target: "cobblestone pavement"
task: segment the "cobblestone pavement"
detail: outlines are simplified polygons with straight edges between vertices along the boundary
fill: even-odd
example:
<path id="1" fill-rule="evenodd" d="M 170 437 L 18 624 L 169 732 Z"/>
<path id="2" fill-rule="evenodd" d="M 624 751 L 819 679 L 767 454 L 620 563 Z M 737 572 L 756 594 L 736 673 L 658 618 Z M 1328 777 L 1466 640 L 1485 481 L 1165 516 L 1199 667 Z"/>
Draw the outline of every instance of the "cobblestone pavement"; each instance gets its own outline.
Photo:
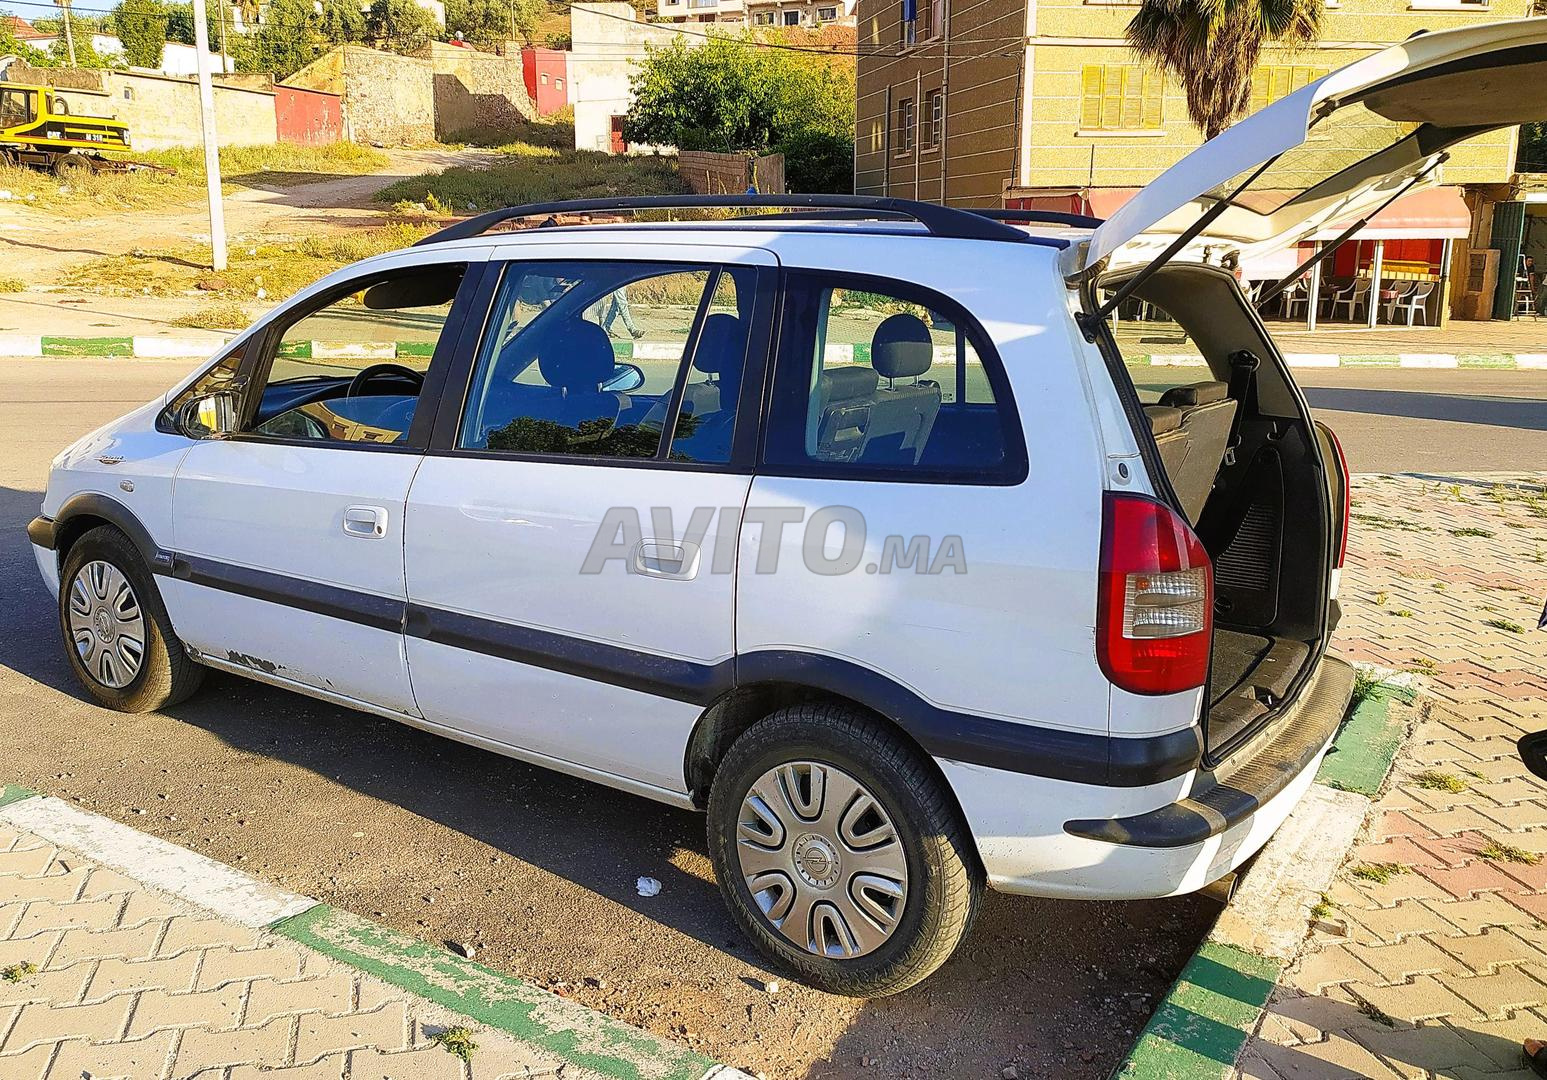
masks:
<path id="1" fill-rule="evenodd" d="M 1547 728 L 1547 633 L 1536 629 L 1547 582 L 1547 474 L 1448 478 L 1358 476 L 1354 485 L 1354 533 L 1340 592 L 1345 614 L 1334 645 L 1347 658 L 1421 673 L 1430 685 L 1417 727 L 1396 760 L 1386 793 L 1373 807 L 1367 841 L 1351 853 L 1324 901 L 1331 906 L 1277 989 L 1238 1064 L 1238 1075 L 1255 1078 L 1528 1077 L 1518 1046 L 1524 1036 L 1547 1036 L 1547 786 L 1529 775 L 1516 756 L 1515 741 L 1521 733 Z"/>
<path id="2" fill-rule="evenodd" d="M 461 1017 L 284 939 L 203 913 L 39 838 L 0 826 L 0 1078 L 7 1080 L 249 1080 L 340 1080 L 475 1080 L 555 1075 L 561 1061 L 493 1030 L 477 1029 L 470 1063 L 433 1041 L 436 1034 L 458 1026 L 477 1027 Z"/>

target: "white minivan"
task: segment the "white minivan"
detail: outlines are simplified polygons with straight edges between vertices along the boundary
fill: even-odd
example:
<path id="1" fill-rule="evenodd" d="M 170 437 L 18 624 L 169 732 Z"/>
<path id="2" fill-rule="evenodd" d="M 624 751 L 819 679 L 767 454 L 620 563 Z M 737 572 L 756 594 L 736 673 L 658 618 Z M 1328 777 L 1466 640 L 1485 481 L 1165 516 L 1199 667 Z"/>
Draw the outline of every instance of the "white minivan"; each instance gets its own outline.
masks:
<path id="1" fill-rule="evenodd" d="M 55 459 L 41 515 L 28 528 L 78 678 L 99 703 L 131 712 L 184 699 L 211 667 L 360 709 L 674 805 L 707 810 L 708 848 L 733 916 L 766 955 L 821 989 L 863 996 L 899 991 L 928 976 L 966 934 L 983 888 L 1055 897 L 1147 898 L 1197 890 L 1259 850 L 1307 788 L 1350 700 L 1352 669 L 1326 654 L 1347 527 L 1347 474 L 1330 433 L 1318 426 L 1234 272 L 1243 259 L 1362 215 L 1439 176 L 1448 147 L 1478 133 L 1547 116 L 1547 19 L 1527 19 L 1417 36 L 1308 85 L 1205 144 L 1105 221 L 852 197 L 627 198 L 496 211 L 331 275 L 277 308 L 169 394 L 86 436 Z M 1152 369 L 1126 365 L 1111 324 L 1138 302 L 1184 330 L 1208 367 Z M 710 221 L 618 221 L 643 208 L 656 220 L 701 205 L 720 208 Z"/>

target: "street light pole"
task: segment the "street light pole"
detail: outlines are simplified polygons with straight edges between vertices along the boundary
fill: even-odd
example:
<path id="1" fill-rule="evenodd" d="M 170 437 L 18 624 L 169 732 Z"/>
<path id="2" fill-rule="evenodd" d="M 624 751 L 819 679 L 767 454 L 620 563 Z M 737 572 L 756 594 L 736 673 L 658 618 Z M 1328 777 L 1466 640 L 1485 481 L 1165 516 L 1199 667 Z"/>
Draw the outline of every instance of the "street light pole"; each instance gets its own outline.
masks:
<path id="1" fill-rule="evenodd" d="M 223 271 L 227 264 L 226 240 L 221 195 L 221 184 L 206 10 L 205 0 L 192 0 L 202 133 L 207 178 L 212 266 L 215 271 Z"/>

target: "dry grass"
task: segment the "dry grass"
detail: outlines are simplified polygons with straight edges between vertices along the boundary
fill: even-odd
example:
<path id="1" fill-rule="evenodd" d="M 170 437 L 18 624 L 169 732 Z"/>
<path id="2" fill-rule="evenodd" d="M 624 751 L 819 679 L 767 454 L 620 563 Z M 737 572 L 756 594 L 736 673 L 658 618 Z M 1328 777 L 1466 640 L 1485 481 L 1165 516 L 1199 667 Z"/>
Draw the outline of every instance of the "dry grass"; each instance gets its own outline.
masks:
<path id="1" fill-rule="evenodd" d="M 243 305 L 231 300 L 214 300 L 205 303 L 195 310 L 172 320 L 171 325 L 182 328 L 239 331 L 245 328 L 254 320 Z"/>
<path id="2" fill-rule="evenodd" d="M 1414 783 L 1422 789 L 1440 791 L 1457 794 L 1467 790 L 1468 786 L 1466 782 L 1455 775 L 1434 770 L 1428 770 L 1414 775 Z"/>
<path id="3" fill-rule="evenodd" d="M 211 250 L 205 245 L 100 258 L 68 270 L 61 283 L 70 288 L 105 295 L 183 296 L 199 291 L 219 294 L 222 299 L 272 302 L 289 296 L 327 274 L 364 258 L 408 246 L 432 230 L 421 226 L 396 224 L 335 235 L 253 245 L 232 245 L 227 270 L 217 275 L 208 270 Z"/>
<path id="4" fill-rule="evenodd" d="M 1364 863 L 1351 868 L 1349 872 L 1351 876 L 1357 879 L 1383 885 L 1394 877 L 1407 872 L 1407 868 L 1395 863 Z"/>
<path id="5" fill-rule="evenodd" d="M 383 189 L 375 198 L 382 203 L 441 205 L 460 215 L 526 203 L 629 195 L 674 194 L 686 192 L 673 158 L 646 156 L 621 156 L 573 149 L 573 124 L 551 119 L 524 125 L 512 138 L 510 133 L 466 132 L 458 138 L 466 144 L 491 145 L 501 156 L 491 166 L 456 166 L 435 174 L 403 179 Z"/>
<path id="6" fill-rule="evenodd" d="M 206 180 L 202 150 L 183 148 L 131 154 L 132 159 L 162 166 L 171 171 L 144 170 L 87 174 L 62 182 L 49 173 L 23 167 L 0 166 L 0 187 L 14 198 L 42 207 L 61 209 L 84 207 L 115 209 L 146 208 L 189 201 L 201 194 Z M 223 186 L 227 191 L 246 186 L 291 186 L 343 176 L 364 174 L 384 168 L 390 159 L 378 150 L 349 142 L 316 147 L 285 144 L 223 148 L 220 152 Z"/>
<path id="7" fill-rule="evenodd" d="M 1540 860 L 1540 855 L 1515 846 L 1497 841 L 1491 841 L 1478 852 L 1481 858 L 1493 861 L 1502 861 L 1530 865 L 1536 865 Z"/>

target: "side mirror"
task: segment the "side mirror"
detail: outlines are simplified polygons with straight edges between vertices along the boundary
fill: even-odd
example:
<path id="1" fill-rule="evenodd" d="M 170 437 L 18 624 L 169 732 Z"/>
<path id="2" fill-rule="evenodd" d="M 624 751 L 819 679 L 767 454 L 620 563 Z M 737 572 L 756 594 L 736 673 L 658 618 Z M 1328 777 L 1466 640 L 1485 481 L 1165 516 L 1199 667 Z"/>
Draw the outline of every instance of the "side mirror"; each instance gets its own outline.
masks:
<path id="1" fill-rule="evenodd" d="M 610 378 L 601 384 L 601 391 L 628 393 L 639 389 L 645 382 L 645 374 L 638 365 L 630 363 L 621 363 L 616 365 Z"/>
<path id="2" fill-rule="evenodd" d="M 216 439 L 228 437 L 236 431 L 238 424 L 239 398 L 236 393 L 229 391 L 219 391 L 188 401 L 180 411 L 177 420 L 179 429 L 188 437 L 194 439 Z"/>

